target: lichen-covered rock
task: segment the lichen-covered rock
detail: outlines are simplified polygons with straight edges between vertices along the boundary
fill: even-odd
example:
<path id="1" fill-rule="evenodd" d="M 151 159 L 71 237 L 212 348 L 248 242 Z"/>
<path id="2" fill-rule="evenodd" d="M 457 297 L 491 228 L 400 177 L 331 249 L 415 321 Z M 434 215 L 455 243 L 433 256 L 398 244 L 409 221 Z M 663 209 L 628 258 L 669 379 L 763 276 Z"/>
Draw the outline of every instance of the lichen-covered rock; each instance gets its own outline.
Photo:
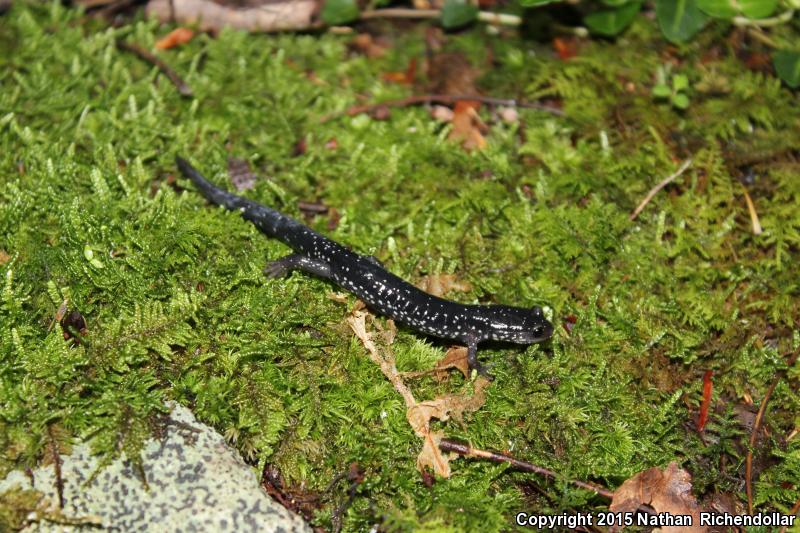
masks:
<path id="1" fill-rule="evenodd" d="M 128 532 L 134 531 L 185 532 L 310 532 L 308 525 L 301 519 L 269 498 L 260 487 L 255 474 L 214 430 L 196 421 L 192 413 L 180 405 L 173 404 L 163 439 L 148 441 L 142 453 L 143 470 L 148 486 L 143 484 L 132 463 L 126 459 L 120 459 L 101 469 L 89 482 L 99 463 L 85 443 L 75 446 L 71 454 L 62 456 L 64 508 L 59 514 L 67 518 L 88 520 L 86 525 L 64 525 L 41 519 L 27 527 L 24 531 L 98 531 L 87 523 L 96 520 L 107 530 Z M 0 482 L 0 494 L 13 488 L 34 489 L 43 493 L 55 512 L 59 506 L 53 465 L 33 470 L 33 480 L 23 472 L 16 471 Z"/>

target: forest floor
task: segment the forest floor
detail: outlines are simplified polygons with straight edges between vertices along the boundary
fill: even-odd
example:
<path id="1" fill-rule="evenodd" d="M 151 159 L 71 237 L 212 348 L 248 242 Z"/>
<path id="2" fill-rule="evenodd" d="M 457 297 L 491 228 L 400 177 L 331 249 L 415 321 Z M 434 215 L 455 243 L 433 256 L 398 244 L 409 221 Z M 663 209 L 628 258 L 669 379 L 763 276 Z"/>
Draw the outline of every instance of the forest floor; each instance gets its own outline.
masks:
<path id="1" fill-rule="evenodd" d="M 119 39 L 148 50 L 171 29 L 140 18 L 114 28 L 56 4 L 32 6 L 17 2 L 0 20 L 0 450 L 0 474 L 46 462 L 87 438 L 98 454 L 136 456 L 144 440 L 157 433 L 166 400 L 178 401 L 220 432 L 258 470 L 280 474 L 271 489 L 305 502 L 296 509 L 322 529 L 414 531 L 508 530 L 519 511 L 543 514 L 608 511 L 609 499 L 571 483 L 584 480 L 613 491 L 640 472 L 674 462 L 691 475 L 692 494 L 703 508 L 746 513 L 749 490 L 754 511 L 789 513 L 800 496 L 800 365 L 793 365 L 800 347 L 800 117 L 798 96 L 767 71 L 759 43 L 730 28 L 709 29 L 687 46 L 670 46 L 651 27 L 638 21 L 617 41 L 569 39 L 543 42 L 486 33 L 482 27 L 436 37 L 419 25 L 370 24 L 371 37 L 325 33 L 263 36 L 224 30 L 157 53 L 184 81 L 192 96 L 183 96 L 159 69 L 118 44 Z M 395 375 L 419 401 L 445 399 L 452 418 L 430 421 L 431 433 L 527 461 L 558 473 L 552 479 L 473 459 L 451 459 L 448 479 L 417 470 L 423 442 L 407 418 L 408 405 L 353 333 L 356 300 L 328 282 L 299 273 L 269 280 L 261 269 L 289 249 L 233 214 L 211 207 L 177 171 L 174 156 L 184 156 L 217 183 L 288 214 L 361 253 L 374 255 L 391 271 L 414 283 L 426 282 L 457 302 L 542 306 L 556 327 L 552 340 L 532 346 L 488 345 L 478 352 L 497 378 L 490 385 L 455 371 L 431 373 L 449 345 L 403 327 L 379 348 L 405 373 Z M 543 103 L 545 109 L 490 105 L 378 107 L 368 114 L 342 114 L 353 105 L 478 88 L 482 95 Z M 19 527 L 12 501 L 0 498 L 0 526 Z M 631 215 L 656 184 L 672 176 L 635 217 Z M 366 322 L 369 332 L 392 327 L 380 316 Z M 671 95 L 653 94 L 659 80 L 671 88 Z"/>

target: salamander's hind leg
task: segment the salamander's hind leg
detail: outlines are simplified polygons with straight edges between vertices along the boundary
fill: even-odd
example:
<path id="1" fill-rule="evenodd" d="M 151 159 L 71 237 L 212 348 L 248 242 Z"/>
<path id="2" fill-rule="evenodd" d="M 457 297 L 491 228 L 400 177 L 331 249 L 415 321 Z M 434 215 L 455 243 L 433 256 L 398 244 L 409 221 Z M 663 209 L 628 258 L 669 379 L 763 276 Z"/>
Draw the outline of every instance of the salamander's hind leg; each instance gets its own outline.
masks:
<path id="1" fill-rule="evenodd" d="M 468 348 L 467 359 L 469 367 L 485 378 L 490 381 L 494 381 L 494 376 L 489 373 L 488 370 L 489 366 L 484 366 L 478 361 L 477 354 L 477 341 L 469 340 L 467 348 Z"/>
<path id="2" fill-rule="evenodd" d="M 305 272 L 313 274 L 322 278 L 330 278 L 330 268 L 328 263 L 307 257 L 301 254 L 291 254 L 269 263 L 268 263 L 264 270 L 265 274 L 270 277 L 281 277 L 286 276 L 291 270 L 301 270 Z"/>

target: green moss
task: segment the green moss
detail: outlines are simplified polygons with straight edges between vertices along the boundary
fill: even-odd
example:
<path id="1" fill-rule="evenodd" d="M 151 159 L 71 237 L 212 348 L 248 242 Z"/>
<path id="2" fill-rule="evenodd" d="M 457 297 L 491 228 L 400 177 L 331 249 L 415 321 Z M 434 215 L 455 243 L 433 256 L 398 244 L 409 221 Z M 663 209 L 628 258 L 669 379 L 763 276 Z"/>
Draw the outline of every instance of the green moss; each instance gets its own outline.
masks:
<path id="1" fill-rule="evenodd" d="M 422 50 L 420 34 L 403 35 L 386 58 L 372 61 L 350 53 L 340 36 L 249 36 L 229 30 L 162 54 L 194 89 L 195 100 L 182 99 L 160 73 L 113 45 L 119 36 L 149 47 L 163 31 L 143 20 L 115 30 L 88 26 L 59 5 L 27 6 L 17 2 L 0 27 L 0 239 L 3 281 L 0 328 L 0 473 L 37 463 L 46 453 L 48 425 L 57 423 L 67 438 L 90 438 L 99 454 L 133 454 L 154 429 L 166 399 L 177 399 L 226 436 L 251 462 L 277 464 L 289 485 L 321 490 L 353 461 L 367 472 L 344 521 L 346 530 L 364 530 L 378 521 L 397 531 L 504 530 L 519 510 L 604 509 L 605 502 L 566 483 L 569 478 L 592 479 L 613 488 L 639 470 L 677 460 L 693 472 L 699 492 L 740 492 L 747 432 L 733 407 L 748 396 L 759 402 L 789 352 L 800 344 L 790 333 L 800 320 L 797 268 L 800 230 L 796 96 L 770 77 L 747 71 L 722 40 L 696 43 L 681 51 L 679 71 L 690 80 L 691 104 L 684 113 L 651 95 L 665 43 L 638 24 L 619 42 L 590 42 L 567 64 L 527 41 L 489 40 L 499 65 L 481 83 L 491 95 L 562 98 L 567 119 L 522 109 L 520 125 L 493 124 L 486 151 L 470 155 L 447 141 L 447 132 L 420 108 L 397 109 L 386 122 L 354 117 L 318 124 L 320 116 L 353 104 L 362 93 L 376 100 L 404 95 L 404 89 L 379 81 L 381 72 L 399 69 Z M 529 347 L 487 346 L 481 356 L 498 362 L 486 405 L 463 423 L 440 424 L 447 434 L 479 447 L 504 450 L 561 473 L 563 479 L 547 481 L 474 461 L 456 460 L 453 477 L 426 488 L 414 466 L 420 444 L 405 420 L 403 403 L 343 323 L 350 307 L 330 300 L 331 284 L 299 274 L 271 281 L 260 272 L 265 262 L 288 251 L 233 214 L 211 208 L 181 179 L 175 182 L 174 154 L 188 155 L 214 180 L 225 183 L 227 157 L 245 158 L 262 178 L 249 196 L 298 217 L 297 200 L 322 200 L 342 215 L 334 231 L 321 216 L 308 224 L 361 252 L 375 254 L 393 271 L 414 281 L 429 273 L 456 273 L 473 287 L 458 300 L 546 305 L 558 328 L 551 343 Z M 759 508 L 787 510 L 798 497 L 800 449 L 783 439 L 796 425 L 800 401 L 794 385 L 777 387 L 766 420 L 772 439 L 759 444 Z M 400 370 L 429 369 L 442 354 L 442 344 L 402 328 L 395 345 Z M 65 342 L 53 317 L 65 299 L 87 319 L 84 343 Z M 714 369 L 714 407 L 703 444 L 693 427 L 706 369 Z M 691 154 L 693 167 L 655 197 L 635 222 L 628 215 L 648 190 Z M 750 170 L 757 178 L 749 188 L 765 231 L 754 237 L 738 177 Z M 413 383 L 418 399 L 458 391 L 464 383 L 455 375 L 442 385 L 425 378 Z M 478 30 L 450 38 L 453 47 L 480 61 L 486 39 Z M 317 518 L 325 526 L 347 489 L 338 485 Z M 309 147 L 303 156 L 292 155 L 293 145 L 304 136 Z M 720 52 L 711 60 L 701 60 L 712 45 Z M 575 322 L 569 334 L 563 323 L 570 314 Z"/>

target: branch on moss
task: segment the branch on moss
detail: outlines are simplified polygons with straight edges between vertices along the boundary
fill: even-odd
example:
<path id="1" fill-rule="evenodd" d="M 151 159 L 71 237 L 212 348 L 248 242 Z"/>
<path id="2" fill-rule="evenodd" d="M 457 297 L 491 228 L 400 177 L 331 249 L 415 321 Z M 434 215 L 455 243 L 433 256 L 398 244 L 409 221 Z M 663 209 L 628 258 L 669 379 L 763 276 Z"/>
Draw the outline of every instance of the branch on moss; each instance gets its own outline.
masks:
<path id="1" fill-rule="evenodd" d="M 441 450 L 447 452 L 453 452 L 466 457 L 484 459 L 499 463 L 507 463 L 520 470 L 541 475 L 551 479 L 556 479 L 559 477 L 557 473 L 551 470 L 512 457 L 504 454 L 474 448 L 468 445 L 447 439 L 442 439 L 439 444 Z M 605 488 L 595 484 L 578 480 L 572 480 L 569 482 L 576 486 L 596 493 L 610 500 L 613 496 L 613 492 Z"/>
<path id="2" fill-rule="evenodd" d="M 190 87 L 186 83 L 175 71 L 159 58 L 137 45 L 121 40 L 117 40 L 116 44 L 119 49 L 133 53 L 141 59 L 156 66 L 173 84 L 181 95 L 187 97 L 192 97 L 193 93 Z"/>
<path id="3" fill-rule="evenodd" d="M 629 220 L 633 221 L 640 213 L 658 192 L 685 172 L 692 163 L 692 159 L 687 159 L 676 172 L 663 180 L 650 190 L 646 196 L 629 217 Z"/>

